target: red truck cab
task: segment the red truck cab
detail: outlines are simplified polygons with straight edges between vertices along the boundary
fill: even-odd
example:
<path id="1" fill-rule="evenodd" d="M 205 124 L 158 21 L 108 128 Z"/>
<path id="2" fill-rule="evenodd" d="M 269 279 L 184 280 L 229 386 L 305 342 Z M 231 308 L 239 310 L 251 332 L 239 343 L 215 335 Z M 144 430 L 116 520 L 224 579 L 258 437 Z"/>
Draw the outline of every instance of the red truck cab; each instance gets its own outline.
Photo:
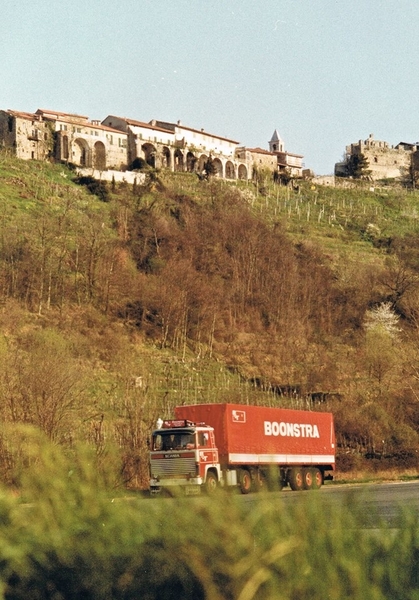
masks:
<path id="1" fill-rule="evenodd" d="M 151 493 L 157 493 L 162 488 L 186 487 L 189 493 L 197 492 L 204 483 L 209 492 L 216 488 L 221 476 L 219 463 L 218 450 L 215 444 L 214 429 L 202 423 L 194 423 L 185 419 L 162 421 L 162 427 L 152 432 L 150 451 L 150 487 Z"/>

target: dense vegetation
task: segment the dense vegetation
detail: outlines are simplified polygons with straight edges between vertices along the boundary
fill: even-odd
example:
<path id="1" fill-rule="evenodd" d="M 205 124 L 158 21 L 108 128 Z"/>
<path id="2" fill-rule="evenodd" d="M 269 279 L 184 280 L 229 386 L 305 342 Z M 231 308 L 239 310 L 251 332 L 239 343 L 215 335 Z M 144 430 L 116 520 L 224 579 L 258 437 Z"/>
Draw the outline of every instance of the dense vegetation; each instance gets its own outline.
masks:
<path id="1" fill-rule="evenodd" d="M 391 529 L 377 521 L 361 502 L 367 498 L 351 499 L 346 506 L 328 505 L 322 493 L 311 492 L 299 495 L 299 502 L 287 503 L 278 495 L 260 494 L 253 504 L 241 502 L 242 497 L 226 493 L 214 498 L 188 498 L 148 500 L 131 497 L 110 499 L 106 472 L 98 473 L 88 450 L 79 448 L 76 461 L 66 457 L 60 447 L 49 444 L 40 436 L 27 428 L 21 432 L 22 457 L 38 456 L 34 468 L 22 472 L 22 484 L 25 490 L 25 505 L 0 491 L 0 597 L 9 600 L 110 600 L 257 600 L 322 600 L 329 598 L 336 600 L 412 600 L 418 597 L 419 584 L 418 567 L 419 544 L 417 515 L 407 510 L 399 514 Z"/>
<path id="2" fill-rule="evenodd" d="M 323 188 L 304 184 L 292 187 L 278 186 L 260 172 L 254 182 L 200 181 L 195 175 L 148 172 L 145 185 L 77 183 L 72 172 L 61 165 L 19 161 L 4 153 L 0 155 L 0 399 L 2 423 L 34 425 L 71 455 L 80 440 L 94 449 L 98 469 L 110 461 L 114 466 L 114 486 L 147 487 L 146 438 L 157 417 L 167 415 L 178 402 L 234 401 L 332 410 L 336 417 L 340 471 L 380 466 L 417 469 L 419 414 L 419 318 L 419 193 L 392 187 Z M 0 472 L 3 481 L 14 485 L 19 457 L 13 428 L 0 436 Z"/>

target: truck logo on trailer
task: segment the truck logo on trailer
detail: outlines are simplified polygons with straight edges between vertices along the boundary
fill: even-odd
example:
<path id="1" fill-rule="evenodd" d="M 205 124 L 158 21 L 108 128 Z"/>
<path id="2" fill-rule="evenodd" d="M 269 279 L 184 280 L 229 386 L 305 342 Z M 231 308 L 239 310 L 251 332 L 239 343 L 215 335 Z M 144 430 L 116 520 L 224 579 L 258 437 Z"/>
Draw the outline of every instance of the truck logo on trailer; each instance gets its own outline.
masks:
<path id="1" fill-rule="evenodd" d="M 232 410 L 232 414 L 233 422 L 240 423 L 246 423 L 246 412 L 241 410 Z"/>
<path id="2" fill-rule="evenodd" d="M 316 424 L 304 424 L 281 422 L 276 422 L 264 421 L 264 432 L 266 436 L 296 437 L 309 438 L 320 438 L 319 430 Z"/>

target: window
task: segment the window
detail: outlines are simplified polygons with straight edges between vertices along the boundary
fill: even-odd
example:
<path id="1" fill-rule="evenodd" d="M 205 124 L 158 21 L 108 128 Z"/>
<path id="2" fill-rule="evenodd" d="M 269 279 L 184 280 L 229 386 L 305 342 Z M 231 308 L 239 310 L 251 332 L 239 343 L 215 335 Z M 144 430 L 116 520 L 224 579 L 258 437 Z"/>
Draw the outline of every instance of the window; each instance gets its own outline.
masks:
<path id="1" fill-rule="evenodd" d="M 160 433 L 153 436 L 152 445 L 152 450 L 156 451 L 157 450 L 169 451 L 175 449 L 179 450 L 184 449 L 195 449 L 195 438 L 194 434 L 185 433 L 181 434 Z"/>
<path id="2" fill-rule="evenodd" d="M 198 437 L 199 446 L 201 447 L 205 447 L 208 446 L 209 441 L 208 438 L 208 433 L 204 432 L 199 432 Z"/>

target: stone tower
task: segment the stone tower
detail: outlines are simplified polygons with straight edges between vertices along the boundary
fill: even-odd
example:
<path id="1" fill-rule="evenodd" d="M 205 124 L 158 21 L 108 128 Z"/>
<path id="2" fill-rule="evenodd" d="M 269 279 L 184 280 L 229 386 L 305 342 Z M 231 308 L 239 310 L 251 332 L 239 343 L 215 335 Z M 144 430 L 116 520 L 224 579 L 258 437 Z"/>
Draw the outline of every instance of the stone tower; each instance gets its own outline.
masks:
<path id="1" fill-rule="evenodd" d="M 269 148 L 270 152 L 283 152 L 285 151 L 284 147 L 284 143 L 279 134 L 276 128 L 275 130 L 270 141 L 269 142 Z"/>

